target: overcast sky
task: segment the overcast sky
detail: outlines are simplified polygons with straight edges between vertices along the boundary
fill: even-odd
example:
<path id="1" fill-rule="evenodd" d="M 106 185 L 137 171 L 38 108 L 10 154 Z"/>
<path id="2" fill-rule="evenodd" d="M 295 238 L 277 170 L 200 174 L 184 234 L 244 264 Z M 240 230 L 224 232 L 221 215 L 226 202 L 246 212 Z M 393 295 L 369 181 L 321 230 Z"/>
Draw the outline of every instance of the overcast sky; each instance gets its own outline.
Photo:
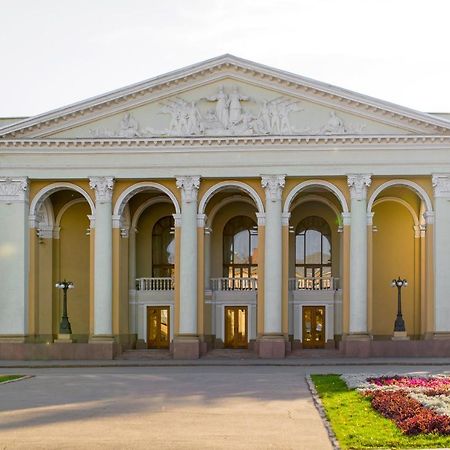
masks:
<path id="1" fill-rule="evenodd" d="M 0 117 L 27 116 L 40 113 L 222 54 L 228 53 L 423 111 L 432 112 L 450 112 L 450 0 L 155 0 L 0 0 L 1 21 L 0 26 Z"/>

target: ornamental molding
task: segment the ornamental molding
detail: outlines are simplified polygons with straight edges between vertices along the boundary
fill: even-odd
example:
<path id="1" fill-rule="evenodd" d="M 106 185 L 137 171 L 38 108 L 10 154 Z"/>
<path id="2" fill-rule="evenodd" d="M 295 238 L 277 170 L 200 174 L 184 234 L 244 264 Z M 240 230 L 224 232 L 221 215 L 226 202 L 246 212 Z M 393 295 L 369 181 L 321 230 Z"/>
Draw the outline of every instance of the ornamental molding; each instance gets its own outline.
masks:
<path id="1" fill-rule="evenodd" d="M 265 189 L 266 195 L 266 202 L 268 198 L 273 202 L 281 201 L 282 191 L 285 185 L 285 175 L 263 175 L 261 178 L 261 186 Z"/>
<path id="2" fill-rule="evenodd" d="M 432 184 L 435 198 L 450 198 L 450 174 L 432 174 Z"/>
<path id="3" fill-rule="evenodd" d="M 0 201 L 5 203 L 10 204 L 14 202 L 23 202 L 28 201 L 28 177 L 0 177 Z"/>
<path id="4" fill-rule="evenodd" d="M 107 149 L 111 151 L 117 151 L 124 148 L 135 150 L 143 150 L 151 148 L 204 147 L 214 147 L 252 145 L 271 146 L 275 145 L 292 146 L 304 145 L 309 146 L 363 146 L 369 145 L 374 146 L 415 146 L 419 147 L 426 146 L 438 147 L 448 150 L 450 145 L 450 136 L 434 135 L 346 135 L 324 136 L 262 136 L 184 137 L 164 137 L 127 139 L 123 138 L 95 139 L 80 138 L 72 139 L 22 139 L 6 140 L 0 139 L 0 150 L 11 149 L 17 151 L 29 149 L 39 149 L 44 153 L 54 149 L 71 151 L 80 148 L 92 150 L 101 149 Z"/>
<path id="5" fill-rule="evenodd" d="M 367 189 L 371 184 L 371 175 L 365 174 L 353 174 L 347 176 L 347 183 L 350 189 L 351 199 L 361 200 L 366 199 L 367 195 Z"/>
<path id="6" fill-rule="evenodd" d="M 182 196 L 182 201 L 186 203 L 196 202 L 197 200 L 198 191 L 200 186 L 200 176 L 182 176 L 180 177 L 176 177 L 176 187 L 181 190 Z"/>
<path id="7" fill-rule="evenodd" d="M 111 203 L 112 199 L 113 190 L 114 184 L 114 178 L 110 176 L 104 177 L 89 177 L 90 182 L 89 183 L 90 188 L 94 190 L 96 198 L 96 202 L 103 203 Z"/>
<path id="8" fill-rule="evenodd" d="M 385 123 L 402 127 L 415 132 L 426 131 L 441 133 L 450 131 L 450 123 L 443 119 L 402 107 L 337 87 L 229 55 L 224 55 L 219 57 L 181 69 L 87 100 L 27 119 L 5 127 L 0 132 L 4 136 L 17 137 L 35 135 L 44 136 L 70 126 L 85 124 L 99 117 L 119 112 L 141 105 L 166 94 L 181 92 L 200 84 L 229 77 L 262 85 L 275 89 L 329 106 L 333 106 L 343 111 L 357 111 L 362 115 Z"/>

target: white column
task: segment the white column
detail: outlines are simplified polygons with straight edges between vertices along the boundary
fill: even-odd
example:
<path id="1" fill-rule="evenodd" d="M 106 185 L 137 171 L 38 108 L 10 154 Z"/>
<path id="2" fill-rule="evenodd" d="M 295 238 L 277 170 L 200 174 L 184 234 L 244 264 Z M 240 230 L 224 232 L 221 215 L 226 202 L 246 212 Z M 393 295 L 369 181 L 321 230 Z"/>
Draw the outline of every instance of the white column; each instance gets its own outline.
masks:
<path id="1" fill-rule="evenodd" d="M 434 287 L 435 299 L 435 329 L 436 333 L 450 333 L 450 325 L 449 321 L 450 313 L 450 304 L 449 300 L 450 290 L 450 193 L 450 174 L 433 174 L 432 181 L 434 192 L 435 213 L 434 220 L 434 259 L 435 281 Z"/>
<path id="2" fill-rule="evenodd" d="M 371 176 L 366 174 L 356 174 L 354 175 L 349 175 L 347 180 L 351 196 L 351 217 L 350 240 L 350 319 L 349 328 L 350 334 L 365 335 L 368 333 L 367 306 L 367 198 L 367 189 L 371 183 Z"/>
<path id="3" fill-rule="evenodd" d="M 136 291 L 136 231 L 134 228 L 130 228 L 129 235 L 129 255 L 128 259 L 129 265 L 129 279 L 128 283 L 129 301 L 133 303 L 129 305 L 129 325 L 130 333 L 134 334 L 137 333 L 137 327 L 136 323 L 137 319 Z"/>
<path id="4" fill-rule="evenodd" d="M 179 334 L 197 336 L 197 196 L 200 183 L 200 176 L 185 176 L 176 178 L 176 185 L 181 191 L 182 197 L 181 220 L 180 264 L 180 312 L 179 310 L 180 323 Z"/>
<path id="5" fill-rule="evenodd" d="M 113 177 L 90 177 L 90 187 L 95 190 L 96 202 L 95 232 L 94 251 L 94 337 L 112 337 L 112 197 L 114 182 Z"/>
<path id="6" fill-rule="evenodd" d="M 205 228 L 204 245 L 204 264 L 205 278 L 204 282 L 205 286 L 205 290 L 211 290 L 211 232 L 212 232 L 211 228 Z"/>
<path id="7" fill-rule="evenodd" d="M 28 278 L 28 236 L 29 232 L 28 219 L 28 181 L 26 177 L 1 177 L 0 182 L 0 317 L 0 339 L 15 339 L 22 340 L 27 333 Z"/>
<path id="8" fill-rule="evenodd" d="M 261 183 L 266 192 L 265 238 L 264 288 L 264 335 L 282 335 L 282 206 L 281 202 L 282 190 L 285 184 L 285 175 L 270 175 L 268 176 L 262 176 Z"/>

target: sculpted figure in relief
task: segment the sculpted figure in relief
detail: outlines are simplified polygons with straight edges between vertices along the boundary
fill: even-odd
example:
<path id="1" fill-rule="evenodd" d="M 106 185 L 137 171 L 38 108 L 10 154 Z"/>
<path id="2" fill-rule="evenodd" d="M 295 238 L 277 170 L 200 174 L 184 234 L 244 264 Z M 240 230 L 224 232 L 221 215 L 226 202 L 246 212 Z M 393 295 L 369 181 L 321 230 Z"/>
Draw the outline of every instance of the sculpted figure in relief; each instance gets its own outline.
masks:
<path id="1" fill-rule="evenodd" d="M 229 99 L 227 95 L 224 91 L 224 87 L 221 85 L 219 88 L 219 92 L 214 96 L 207 97 L 206 100 L 216 102 L 216 107 L 215 111 L 217 120 L 220 122 L 225 130 L 228 126 L 229 120 L 228 106 L 229 108 Z"/>
<path id="2" fill-rule="evenodd" d="M 121 120 L 120 124 L 120 128 L 118 133 L 118 137 L 126 137 L 124 138 L 138 137 L 140 136 L 139 129 L 139 125 L 137 121 L 131 113 L 127 112 Z"/>
<path id="3" fill-rule="evenodd" d="M 342 119 L 338 117 L 334 111 L 330 111 L 330 116 L 328 122 L 324 125 L 320 131 L 325 134 L 343 134 L 347 131 L 345 127 L 344 123 Z"/>
<path id="4" fill-rule="evenodd" d="M 230 124 L 238 124 L 241 120 L 242 116 L 242 112 L 241 101 L 247 101 L 251 98 L 240 94 L 237 86 L 233 86 L 231 94 L 229 96 L 229 120 Z"/>

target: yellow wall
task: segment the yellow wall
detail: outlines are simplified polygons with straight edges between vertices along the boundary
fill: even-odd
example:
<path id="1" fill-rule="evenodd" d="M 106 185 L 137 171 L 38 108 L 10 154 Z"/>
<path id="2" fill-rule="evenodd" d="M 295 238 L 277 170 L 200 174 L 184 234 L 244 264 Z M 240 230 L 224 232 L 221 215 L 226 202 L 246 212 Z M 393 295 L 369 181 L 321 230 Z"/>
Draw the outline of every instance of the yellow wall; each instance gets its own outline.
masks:
<path id="1" fill-rule="evenodd" d="M 373 233 L 373 331 L 374 336 L 392 336 L 394 323 L 397 311 L 397 289 L 391 287 L 391 281 L 399 276 L 408 280 L 408 287 L 402 289 L 402 309 L 408 335 L 415 335 L 420 333 L 415 324 L 417 312 L 417 305 L 415 305 L 415 278 L 414 263 L 415 253 L 414 223 L 410 212 L 403 206 L 396 202 L 387 202 L 375 206 L 373 222 L 379 231 Z"/>
<path id="2" fill-rule="evenodd" d="M 60 276 L 74 283 L 75 288 L 68 292 L 68 314 L 74 336 L 77 340 L 84 340 L 88 338 L 90 321 L 89 312 L 90 282 L 89 278 L 90 266 L 90 239 L 86 234 L 86 230 L 89 226 L 89 221 L 86 215 L 90 214 L 90 209 L 88 204 L 84 202 L 71 206 L 63 215 L 61 220 L 60 243 Z M 62 293 L 60 297 L 62 302 Z"/>

